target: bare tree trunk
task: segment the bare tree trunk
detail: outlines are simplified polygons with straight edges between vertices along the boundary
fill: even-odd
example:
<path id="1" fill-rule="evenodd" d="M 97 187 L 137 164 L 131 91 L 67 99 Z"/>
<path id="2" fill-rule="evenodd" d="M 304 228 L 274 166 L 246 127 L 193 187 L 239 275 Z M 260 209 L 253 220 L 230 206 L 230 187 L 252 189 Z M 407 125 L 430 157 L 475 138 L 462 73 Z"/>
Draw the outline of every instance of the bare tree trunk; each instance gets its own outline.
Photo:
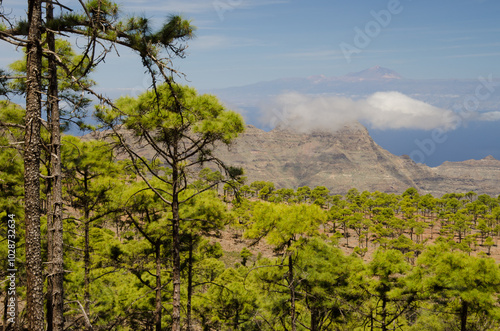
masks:
<path id="1" fill-rule="evenodd" d="M 176 201 L 172 205 L 173 217 L 172 222 L 173 232 L 172 230 L 173 241 L 172 245 L 173 265 L 173 302 L 172 323 L 173 321 L 172 330 L 175 331 L 181 331 L 180 318 L 180 286 L 181 282 L 180 269 L 180 246 L 179 223 L 178 202 Z M 173 200 L 177 200 L 175 196 Z"/>
<path id="2" fill-rule="evenodd" d="M 58 88 L 57 65 L 54 56 L 50 55 L 48 61 L 49 76 L 48 99 L 48 110 L 51 135 L 50 156 L 50 160 L 52 180 L 52 190 L 48 204 L 52 211 L 50 217 L 48 216 L 48 232 L 49 236 L 48 240 L 49 250 L 49 280 L 48 307 L 50 301 L 51 307 L 47 309 L 47 316 L 51 310 L 52 316 L 50 316 L 52 324 L 48 322 L 48 326 L 49 330 L 63 331 L 64 327 L 64 298 L 63 279 L 64 275 L 63 262 L 63 235 L 62 212 L 62 187 L 61 164 L 60 142 L 61 138 L 60 131 L 60 117 L 58 99 Z M 56 50 L 54 33 L 47 30 L 47 45 L 50 51 L 55 52 Z M 53 19 L 53 3 L 47 2 L 46 18 L 48 22 Z"/>
<path id="3" fill-rule="evenodd" d="M 84 305 L 83 309 L 86 316 L 89 322 L 86 325 L 86 331 L 93 330 L 90 320 L 90 278 L 91 263 L 90 254 L 91 247 L 90 246 L 90 215 L 91 211 L 88 200 L 85 193 L 84 206 Z M 85 192 L 89 190 L 89 187 L 88 187 L 90 179 L 86 169 L 83 176 L 83 183 Z"/>
<path id="4" fill-rule="evenodd" d="M 239 315 L 240 309 L 238 309 L 240 308 L 236 309 L 236 311 L 235 315 L 233 319 L 233 331 L 239 331 Z"/>
<path id="5" fill-rule="evenodd" d="M 43 282 L 41 248 L 40 215 L 40 137 L 41 101 L 41 67 L 42 51 L 40 43 L 41 37 L 42 15 L 41 0 L 28 0 L 28 22 L 29 26 L 27 52 L 26 106 L 24 148 L 24 175 L 25 201 L 26 253 L 27 293 L 27 308 L 28 330 L 35 331 L 44 330 L 43 301 Z"/>
<path id="6" fill-rule="evenodd" d="M 293 265 L 293 261 L 292 254 L 290 254 L 288 258 L 289 274 L 289 285 L 291 298 L 290 299 L 291 305 L 290 309 L 291 323 L 291 329 L 292 331 L 296 331 L 296 318 L 295 297 L 295 287 L 294 280 Z"/>
<path id="7" fill-rule="evenodd" d="M 311 308 L 311 326 L 310 330 L 313 331 L 319 331 L 319 330 L 318 323 L 319 325 L 318 318 L 318 313 L 317 309 L 313 308 Z"/>
<path id="8" fill-rule="evenodd" d="M 47 225 L 47 262 L 48 260 L 47 269 L 48 274 L 47 277 L 46 310 L 46 315 L 47 331 L 52 331 L 53 321 L 53 300 L 52 296 L 53 290 L 53 280 L 52 276 L 53 272 L 53 268 L 52 263 L 53 259 L 52 254 L 53 232 L 53 216 L 54 210 L 51 201 L 53 201 L 52 193 L 52 185 L 51 172 L 52 170 L 50 166 L 47 170 L 47 175 L 50 177 L 46 179 L 46 203 Z M 47 109 L 48 117 L 50 116 L 50 109 L 51 108 Z M 48 126 L 50 129 L 51 123 L 49 122 Z M 42 210 L 46 209 L 42 205 Z"/>
<path id="9" fill-rule="evenodd" d="M 460 330 L 463 331 L 467 331 L 467 326 L 468 308 L 468 304 L 467 302 L 462 300 L 462 302 L 460 312 L 461 326 Z"/>
<path id="10" fill-rule="evenodd" d="M 181 303 L 180 292 L 181 279 L 180 270 L 180 236 L 179 231 L 180 223 L 178 194 L 179 195 L 178 187 L 179 183 L 179 176 L 176 159 L 172 161 L 172 181 L 173 185 L 172 192 L 172 246 L 173 272 L 173 301 L 172 324 L 172 331 L 181 331 L 180 314 Z M 178 152 L 175 150 L 174 155 Z"/>
<path id="11" fill-rule="evenodd" d="M 91 269 L 90 262 L 90 244 L 89 233 L 90 229 L 89 214 L 87 210 L 85 214 L 84 233 L 84 311 L 86 315 L 90 318 L 90 267 Z M 88 325 L 85 329 L 92 330 Z"/>
<path id="12" fill-rule="evenodd" d="M 161 331 L 161 326 L 162 324 L 161 320 L 162 314 L 162 309 L 161 286 L 161 255 L 160 257 L 161 251 L 161 241 L 157 240 L 155 244 L 156 264 L 156 289 L 155 312 L 155 319 L 156 331 Z"/>
<path id="13" fill-rule="evenodd" d="M 386 318 L 387 320 L 387 309 L 386 311 L 387 301 L 385 296 L 385 292 L 384 292 L 382 300 L 382 308 L 381 317 L 382 323 L 381 327 L 382 331 L 387 331 Z"/>
<path id="14" fill-rule="evenodd" d="M 187 286 L 188 286 L 186 314 L 187 320 L 187 331 L 191 331 L 192 328 L 191 321 L 192 303 L 191 305 L 192 297 L 192 284 L 193 254 L 193 246 L 194 246 L 193 242 L 193 238 L 191 234 L 189 234 L 189 240 L 188 267 L 188 282 Z"/>

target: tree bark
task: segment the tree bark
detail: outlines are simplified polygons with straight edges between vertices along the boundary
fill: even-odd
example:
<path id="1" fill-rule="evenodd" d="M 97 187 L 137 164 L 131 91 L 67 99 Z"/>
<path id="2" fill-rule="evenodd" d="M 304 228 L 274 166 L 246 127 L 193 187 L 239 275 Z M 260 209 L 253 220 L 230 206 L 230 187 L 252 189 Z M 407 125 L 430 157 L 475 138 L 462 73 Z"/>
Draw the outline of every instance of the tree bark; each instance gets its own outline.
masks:
<path id="1" fill-rule="evenodd" d="M 63 235 L 62 212 L 62 187 L 61 164 L 60 142 L 61 138 L 60 129 L 60 116 L 58 100 L 58 88 L 57 65 L 53 55 L 50 55 L 48 59 L 49 83 L 47 94 L 48 110 L 51 135 L 50 156 L 50 160 L 52 180 L 52 189 L 48 203 L 52 212 L 48 216 L 49 250 L 49 292 L 48 294 L 51 307 L 46 310 L 52 313 L 51 320 L 52 324 L 48 323 L 49 330 L 63 331 L 64 327 L 64 296 L 63 279 L 64 275 L 63 256 Z M 54 33 L 47 30 L 47 45 L 50 51 L 55 52 L 56 50 Z M 53 19 L 53 3 L 47 2 L 46 18 L 48 22 Z"/>
<path id="2" fill-rule="evenodd" d="M 192 297 L 192 283 L 193 255 L 193 251 L 194 247 L 192 235 L 190 233 L 189 237 L 189 241 L 188 264 L 188 273 L 187 304 L 186 309 L 187 327 L 187 331 L 191 331 L 192 328 L 191 323 L 191 319 L 192 303 L 191 305 Z"/>
<path id="3" fill-rule="evenodd" d="M 181 331 L 180 314 L 181 302 L 180 293 L 181 278 L 180 269 L 180 236 L 179 229 L 180 225 L 179 206 L 179 172 L 177 159 L 176 161 L 175 157 L 172 161 L 172 237 L 172 248 L 173 270 L 173 301 L 172 324 L 172 331 Z M 173 155 L 177 155 L 177 146 L 174 145 L 174 151 Z"/>
<path id="4" fill-rule="evenodd" d="M 84 311 L 86 315 L 90 318 L 90 270 L 91 266 L 90 255 L 90 240 L 89 235 L 90 229 L 89 214 L 87 210 L 85 214 L 84 233 Z M 86 326 L 86 331 L 91 330 L 90 326 Z"/>
<path id="5" fill-rule="evenodd" d="M 155 319 L 156 331 L 161 331 L 161 327 L 162 323 L 161 324 L 162 309 L 161 286 L 161 255 L 160 257 L 161 251 L 161 241 L 157 240 L 155 244 L 156 264 L 156 288 L 155 311 Z"/>
<path id="6" fill-rule="evenodd" d="M 387 301 L 385 296 L 386 292 L 384 292 L 382 300 L 382 305 L 381 320 L 382 325 L 381 327 L 382 331 L 387 331 L 386 318 L 387 320 L 387 313 L 386 309 Z M 386 290 L 384 285 L 384 291 Z"/>
<path id="7" fill-rule="evenodd" d="M 181 331 L 180 318 L 180 286 L 181 282 L 180 267 L 180 239 L 179 228 L 180 224 L 179 215 L 178 197 L 174 190 L 174 195 L 172 200 L 172 211 L 173 215 L 172 222 L 172 236 L 173 244 L 172 242 L 173 271 L 173 294 L 172 331 Z M 174 186 L 176 185 L 174 180 Z"/>
<path id="8" fill-rule="evenodd" d="M 52 298 L 53 286 L 53 278 L 52 280 L 53 267 L 51 263 L 53 261 L 52 254 L 53 231 L 52 230 L 53 216 L 53 212 L 52 204 L 48 202 L 53 200 L 52 195 L 52 179 L 47 177 L 46 182 L 46 202 L 47 224 L 47 260 L 48 262 L 47 273 L 48 271 L 47 280 L 46 307 L 46 315 L 47 331 L 52 331 L 53 321 L 53 302 Z M 51 177 L 51 170 L 49 166 L 48 172 L 48 176 Z M 42 205 L 42 211 L 44 208 Z M 49 108 L 47 111 L 50 112 Z"/>
<path id="9" fill-rule="evenodd" d="M 296 331 L 296 319 L 295 298 L 295 287 L 294 280 L 293 265 L 293 261 L 292 254 L 290 254 L 288 258 L 289 274 L 289 284 L 291 299 L 290 297 L 291 305 L 290 309 L 291 323 L 291 327 L 292 331 Z"/>
<path id="10" fill-rule="evenodd" d="M 27 308 L 28 330 L 35 331 L 44 330 L 43 301 L 43 282 L 41 248 L 40 215 L 40 146 L 41 140 L 40 136 L 41 114 L 41 67 L 42 51 L 40 42 L 41 38 L 42 15 L 41 0 L 28 0 L 28 20 L 29 30 L 28 34 L 27 57 L 26 102 L 24 149 L 24 169 L 26 247 L 27 299 Z"/>
<path id="11" fill-rule="evenodd" d="M 311 326 L 310 330 L 313 331 L 319 331 L 318 324 L 318 314 L 317 309 L 313 308 L 310 309 L 311 313 Z"/>
<path id="12" fill-rule="evenodd" d="M 461 331 L 466 331 L 467 329 L 468 305 L 466 301 L 462 300 L 461 308 L 460 312 L 461 326 Z"/>

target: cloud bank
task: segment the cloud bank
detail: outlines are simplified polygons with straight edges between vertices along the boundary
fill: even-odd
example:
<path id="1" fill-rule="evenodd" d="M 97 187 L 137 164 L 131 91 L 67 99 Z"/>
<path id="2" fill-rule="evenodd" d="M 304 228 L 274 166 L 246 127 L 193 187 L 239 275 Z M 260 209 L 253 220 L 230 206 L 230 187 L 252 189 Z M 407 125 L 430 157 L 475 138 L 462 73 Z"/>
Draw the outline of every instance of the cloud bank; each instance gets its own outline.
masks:
<path id="1" fill-rule="evenodd" d="M 399 92 L 376 92 L 365 99 L 355 100 L 349 98 L 334 96 L 313 96 L 292 92 L 279 95 L 270 102 L 261 108 L 262 114 L 261 120 L 267 125 L 272 127 L 279 126 L 285 126 L 301 132 L 320 131 L 336 131 L 346 124 L 355 121 L 367 123 L 372 127 L 378 129 L 414 129 L 431 130 L 437 128 L 447 131 L 455 129 L 458 125 L 455 113 L 451 110 L 443 109 L 409 97 Z"/>

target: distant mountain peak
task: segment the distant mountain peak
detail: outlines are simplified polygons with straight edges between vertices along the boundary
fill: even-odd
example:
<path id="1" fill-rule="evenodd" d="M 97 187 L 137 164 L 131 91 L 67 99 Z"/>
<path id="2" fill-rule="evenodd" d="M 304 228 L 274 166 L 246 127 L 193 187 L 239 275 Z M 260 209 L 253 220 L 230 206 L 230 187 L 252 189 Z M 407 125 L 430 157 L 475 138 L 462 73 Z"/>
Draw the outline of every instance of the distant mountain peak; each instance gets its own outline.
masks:
<path id="1" fill-rule="evenodd" d="M 367 80 L 385 80 L 402 79 L 401 75 L 394 71 L 390 69 L 382 67 L 378 65 L 355 73 L 349 73 L 343 77 L 352 80 L 360 80 L 358 81 Z"/>

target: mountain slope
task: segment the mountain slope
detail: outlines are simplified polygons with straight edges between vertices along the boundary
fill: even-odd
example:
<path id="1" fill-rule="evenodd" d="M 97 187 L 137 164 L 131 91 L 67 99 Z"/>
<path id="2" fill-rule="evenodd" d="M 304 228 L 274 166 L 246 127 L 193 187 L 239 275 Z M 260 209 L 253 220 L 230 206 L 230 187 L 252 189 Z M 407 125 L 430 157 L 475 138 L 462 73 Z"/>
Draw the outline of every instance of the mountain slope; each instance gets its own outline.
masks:
<path id="1" fill-rule="evenodd" d="M 286 130 L 277 129 L 266 132 L 252 126 L 248 126 L 246 132 L 238 138 L 236 142 L 228 152 L 223 149 L 217 150 L 216 154 L 228 163 L 234 165 L 241 166 L 245 169 L 249 182 L 260 180 L 273 181 L 278 187 L 297 187 L 306 185 L 312 187 L 323 185 L 328 187 L 332 192 L 342 194 L 355 187 L 361 190 L 392 192 L 400 192 L 411 186 L 419 186 L 419 177 L 422 172 L 431 178 L 434 174 L 427 168 L 416 164 L 408 158 L 394 156 L 376 144 L 362 125 L 357 123 L 345 127 L 333 134 L 318 132 L 310 134 L 297 133 Z"/>
<path id="2" fill-rule="evenodd" d="M 480 160 L 470 160 L 459 162 L 445 162 L 441 165 L 432 169 L 432 171 L 440 180 L 438 186 L 442 192 L 449 192 L 452 190 L 459 192 L 475 191 L 477 193 L 484 193 L 496 196 L 500 194 L 500 161 L 490 156 L 488 156 Z"/>
<path id="3" fill-rule="evenodd" d="M 429 193 L 438 196 L 451 192 L 465 192 L 473 190 L 478 193 L 497 195 L 500 182 L 500 161 L 490 158 L 478 161 L 448 162 L 439 167 L 431 168 L 421 164 L 417 164 L 407 156 L 395 156 L 376 144 L 361 124 L 357 123 L 344 127 L 335 133 L 318 132 L 310 134 L 297 133 L 284 129 L 277 129 L 267 132 L 248 125 L 246 132 L 239 137 L 229 150 L 220 147 L 214 153 L 228 164 L 244 167 L 249 183 L 258 180 L 273 181 L 277 187 L 326 186 L 335 194 L 344 194 L 350 189 L 354 187 L 361 191 L 380 191 L 390 193 L 402 193 L 409 187 L 416 187 L 422 194 Z"/>
<path id="4" fill-rule="evenodd" d="M 500 108 L 500 88 L 493 88 L 500 85 L 500 81 L 492 76 L 461 80 L 453 79 L 410 79 L 401 77 L 398 73 L 390 69 L 377 66 L 362 71 L 337 77 L 321 75 L 299 78 L 288 78 L 256 83 L 251 85 L 204 91 L 217 95 L 229 108 L 242 110 L 246 122 L 265 130 L 273 128 L 275 123 L 269 120 L 269 110 L 273 108 L 276 97 L 284 93 L 293 92 L 307 96 L 343 97 L 355 100 L 366 98 L 377 92 L 395 91 L 415 99 L 443 109 L 458 111 L 460 116 L 464 115 L 467 100 L 473 100 L 477 92 L 491 92 L 486 99 L 481 97 L 477 105 L 478 116 L 491 112 L 493 116 Z M 500 160 L 500 146 L 494 144 L 500 137 L 496 122 L 491 121 L 479 121 L 476 115 L 469 118 L 463 118 L 464 122 L 454 131 L 448 132 L 449 139 L 440 146 L 442 152 L 426 156 L 425 163 L 435 166 L 450 158 L 457 159 L 482 158 L 490 153 Z M 396 154 L 410 153 L 415 147 L 415 140 L 428 138 L 428 133 L 421 130 L 377 130 L 373 126 L 370 130 L 379 144 Z"/>
<path id="5" fill-rule="evenodd" d="M 409 187 L 416 187 L 421 194 L 431 193 L 435 196 L 440 196 L 446 193 L 459 192 L 465 193 L 471 191 L 481 194 L 500 195 L 500 161 L 491 156 L 478 160 L 469 160 L 461 162 L 446 162 L 439 166 L 432 168 L 422 164 L 417 164 L 406 155 L 398 156 L 392 154 L 375 143 L 364 126 L 358 123 L 345 126 L 334 133 L 321 132 L 307 133 L 300 133 L 285 129 L 277 129 L 267 132 L 250 125 L 246 129 L 229 148 L 222 146 L 216 148 L 213 154 L 223 160 L 226 165 L 244 167 L 247 184 L 258 180 L 271 181 L 279 188 L 289 188 L 325 186 L 334 194 L 345 194 L 350 188 L 356 188 L 361 191 L 379 191 L 389 193 L 402 193 Z M 155 152 L 146 146 L 137 148 L 140 155 L 149 159 L 154 158 Z M 82 139 L 98 139 L 99 135 L 89 134 Z M 118 157 L 126 159 L 126 154 Z"/>

